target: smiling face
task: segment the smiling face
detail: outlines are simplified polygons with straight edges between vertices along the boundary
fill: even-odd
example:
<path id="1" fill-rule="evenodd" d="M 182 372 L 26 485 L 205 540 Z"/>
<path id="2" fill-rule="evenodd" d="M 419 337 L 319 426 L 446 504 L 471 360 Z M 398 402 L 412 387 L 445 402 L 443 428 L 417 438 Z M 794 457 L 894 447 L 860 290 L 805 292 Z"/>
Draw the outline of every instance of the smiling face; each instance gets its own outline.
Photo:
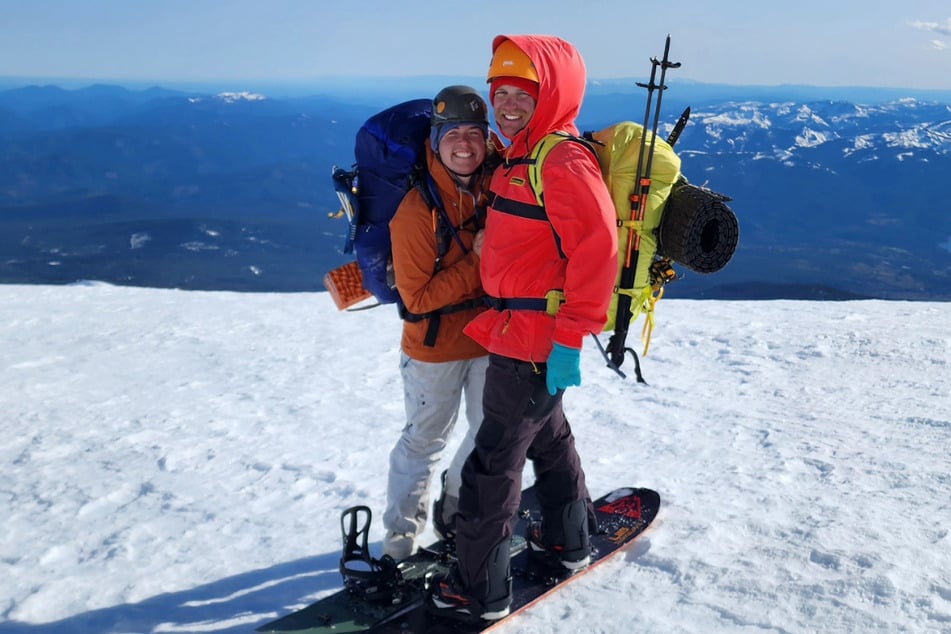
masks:
<path id="1" fill-rule="evenodd" d="M 482 126 L 461 124 L 444 133 L 439 143 L 438 152 L 440 160 L 450 170 L 460 176 L 468 176 L 475 172 L 485 159 L 486 151 L 486 140 Z"/>
<path id="2" fill-rule="evenodd" d="M 511 139 L 528 124 L 535 111 L 536 101 L 530 94 L 515 86 L 507 84 L 503 84 L 495 87 L 491 96 L 493 109 L 497 125 L 500 131 L 506 138 Z"/>

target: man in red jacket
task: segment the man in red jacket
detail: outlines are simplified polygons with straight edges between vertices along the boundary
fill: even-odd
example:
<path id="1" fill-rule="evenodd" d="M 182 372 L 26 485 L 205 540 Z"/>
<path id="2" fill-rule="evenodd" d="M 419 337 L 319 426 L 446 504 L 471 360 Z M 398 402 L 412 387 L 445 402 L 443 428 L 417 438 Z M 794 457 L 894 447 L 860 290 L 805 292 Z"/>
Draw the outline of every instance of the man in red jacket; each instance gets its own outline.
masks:
<path id="1" fill-rule="evenodd" d="M 547 134 L 557 131 L 579 134 L 574 123 L 582 103 L 586 78 L 583 60 L 572 44 L 552 36 L 496 36 L 488 78 L 496 125 L 511 142 L 492 178 L 485 233 L 476 243 L 483 286 L 493 308 L 479 315 L 464 330 L 490 352 L 483 402 L 484 418 L 473 449 L 463 468 L 456 532 L 458 563 L 449 576 L 434 588 L 429 609 L 454 618 L 495 620 L 508 614 L 512 597 L 509 552 L 513 520 L 519 505 L 525 459 L 532 458 L 543 522 L 529 531 L 530 547 L 545 560 L 570 574 L 589 563 L 588 518 L 589 497 L 574 439 L 561 404 L 565 388 L 580 384 L 580 352 L 584 336 L 603 329 L 616 275 L 617 241 L 614 207 L 593 152 L 576 142 L 559 143 L 543 163 L 544 205 L 539 205 L 529 182 L 527 157 Z M 550 290 L 564 294 L 558 310 L 547 308 Z"/>

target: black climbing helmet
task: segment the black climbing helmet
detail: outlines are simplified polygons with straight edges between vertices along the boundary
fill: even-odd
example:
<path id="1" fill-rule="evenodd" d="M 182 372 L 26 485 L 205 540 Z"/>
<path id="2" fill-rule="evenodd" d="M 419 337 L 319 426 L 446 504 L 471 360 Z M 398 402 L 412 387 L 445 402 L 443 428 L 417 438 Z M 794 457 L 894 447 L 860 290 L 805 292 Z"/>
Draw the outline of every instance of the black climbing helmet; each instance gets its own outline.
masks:
<path id="1" fill-rule="evenodd" d="M 434 98 L 430 123 L 433 128 L 449 123 L 462 124 L 481 125 L 487 128 L 489 123 L 488 118 L 488 106 L 476 89 L 469 86 L 459 85 L 453 85 L 442 89 Z"/>

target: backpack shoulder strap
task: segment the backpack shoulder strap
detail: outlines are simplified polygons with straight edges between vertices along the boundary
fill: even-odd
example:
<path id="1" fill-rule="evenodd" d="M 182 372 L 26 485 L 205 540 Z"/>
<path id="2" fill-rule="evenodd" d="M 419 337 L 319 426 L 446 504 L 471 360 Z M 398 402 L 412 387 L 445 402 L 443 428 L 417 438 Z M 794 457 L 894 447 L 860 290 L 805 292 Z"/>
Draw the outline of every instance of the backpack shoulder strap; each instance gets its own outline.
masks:
<path id="1" fill-rule="evenodd" d="M 538 204 L 544 207 L 544 187 L 542 177 L 542 169 L 545 159 L 557 145 L 564 141 L 571 141 L 581 144 L 592 152 L 597 160 L 597 153 L 592 144 L 592 140 L 560 131 L 556 131 L 547 135 L 535 146 L 530 154 L 528 164 L 529 182 Z"/>
<path id="2" fill-rule="evenodd" d="M 440 195 L 439 194 L 434 179 L 426 171 L 424 176 L 415 184 L 424 201 L 430 209 L 435 210 L 438 223 L 436 230 L 437 244 L 437 255 L 440 260 L 448 251 L 450 242 L 455 241 L 461 249 L 464 254 L 468 254 L 469 250 L 465 245 L 458 233 L 458 229 L 454 227 L 446 211 Z"/>
<path id="3" fill-rule="evenodd" d="M 522 209 L 521 215 L 547 221 L 553 233 L 559 254 L 562 258 L 566 257 L 561 247 L 561 239 L 548 217 L 544 199 L 544 187 L 542 177 L 542 169 L 545 159 L 558 144 L 565 141 L 570 141 L 582 144 L 592 152 L 597 160 L 597 153 L 592 145 L 593 141 L 561 131 L 557 131 L 548 134 L 534 147 L 528 157 L 522 161 L 528 165 L 529 185 L 536 199 L 536 205 L 534 206 L 508 201 L 510 205 L 519 205 Z"/>

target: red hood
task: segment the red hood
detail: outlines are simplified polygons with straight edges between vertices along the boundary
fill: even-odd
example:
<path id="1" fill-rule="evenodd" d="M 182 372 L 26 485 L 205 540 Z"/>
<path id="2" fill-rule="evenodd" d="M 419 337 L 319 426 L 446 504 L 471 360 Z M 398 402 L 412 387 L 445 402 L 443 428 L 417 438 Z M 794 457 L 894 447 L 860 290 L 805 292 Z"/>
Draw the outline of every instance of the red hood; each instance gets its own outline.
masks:
<path id="1" fill-rule="evenodd" d="M 503 41 L 510 40 L 522 50 L 532 60 L 539 77 L 539 97 L 535 112 L 529 124 L 515 136 L 506 152 L 507 159 L 525 155 L 546 135 L 555 131 L 561 131 L 578 134 L 574 121 L 578 116 L 584 96 L 586 81 L 586 70 L 580 54 L 573 45 L 555 36 L 537 35 L 500 35 L 494 39 L 492 47 L 493 53 Z"/>

